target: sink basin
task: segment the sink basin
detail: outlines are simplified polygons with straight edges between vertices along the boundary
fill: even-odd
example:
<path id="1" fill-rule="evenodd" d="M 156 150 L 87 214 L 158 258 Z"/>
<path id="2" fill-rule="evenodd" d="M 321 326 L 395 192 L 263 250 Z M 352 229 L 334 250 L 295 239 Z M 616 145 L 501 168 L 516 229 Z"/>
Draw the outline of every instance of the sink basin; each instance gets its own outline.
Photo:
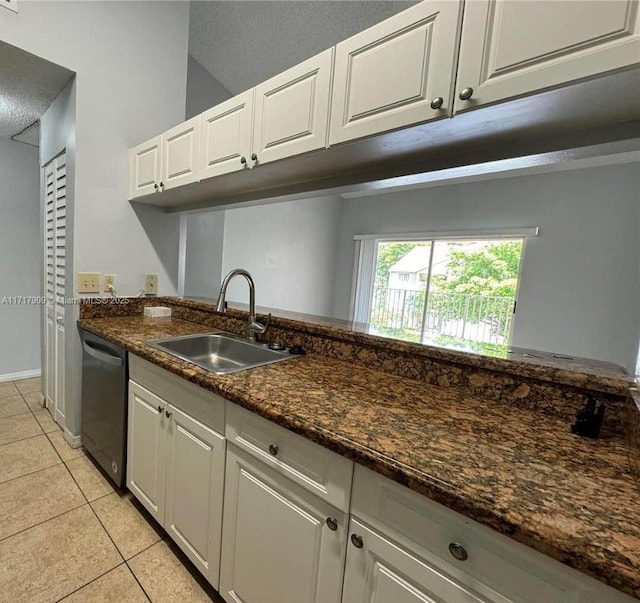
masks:
<path id="1" fill-rule="evenodd" d="M 220 332 L 208 334 L 202 334 L 151 340 L 145 342 L 150 346 L 173 355 L 217 374 L 227 374 L 263 365 L 294 358 L 288 351 L 280 351 L 269 349 L 267 345 L 248 341 L 233 334 Z"/>

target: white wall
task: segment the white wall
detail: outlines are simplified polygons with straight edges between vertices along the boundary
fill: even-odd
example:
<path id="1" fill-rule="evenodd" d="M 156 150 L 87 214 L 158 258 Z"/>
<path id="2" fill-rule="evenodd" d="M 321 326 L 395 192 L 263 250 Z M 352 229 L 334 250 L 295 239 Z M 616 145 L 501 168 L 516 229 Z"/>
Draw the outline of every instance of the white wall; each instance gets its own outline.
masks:
<path id="1" fill-rule="evenodd" d="M 119 295 L 134 294 L 141 290 L 146 272 L 159 274 L 159 293 L 175 294 L 177 282 L 177 249 L 179 217 L 162 215 L 158 210 L 143 208 L 136 212 L 128 201 L 128 148 L 184 120 L 187 61 L 189 2 L 62 2 L 30 1 L 18 3 L 19 14 L 0 10 L 0 39 L 76 72 L 76 114 L 75 195 L 73 245 L 73 271 L 92 271 L 116 274 Z M 65 419 L 68 434 L 79 434 L 80 345 L 72 320 L 67 324 L 71 339 L 67 350 L 66 399 L 67 415 Z M 78 308 L 74 306 L 71 310 L 74 319 Z"/>
<path id="2" fill-rule="evenodd" d="M 232 97 L 232 94 L 214 77 L 191 56 L 189 56 L 188 61 L 186 99 L 186 119 L 189 119 L 222 102 Z"/>
<path id="3" fill-rule="evenodd" d="M 0 376 L 18 372 L 40 369 L 40 306 L 36 304 L 10 304 L 3 301 L 4 297 L 23 296 L 39 297 L 40 293 L 40 267 L 41 263 L 40 226 L 40 174 L 38 158 L 38 148 L 6 139 L 0 139 L 0 208 L 2 218 L 0 222 L 0 343 Z"/>
<path id="4" fill-rule="evenodd" d="M 334 313 L 337 317 L 348 317 L 351 291 L 355 234 L 463 230 L 539 226 L 542 234 L 526 243 L 512 345 L 612 361 L 624 365 L 633 373 L 638 350 L 640 293 L 639 204 L 640 193 L 638 164 L 623 165 L 439 187 L 348 200 L 344 201 L 336 274 Z"/>
<path id="5" fill-rule="evenodd" d="M 334 267 L 341 203 L 338 197 L 324 197 L 229 210 L 225 212 L 225 223 L 222 268 L 222 275 L 235 268 L 246 268 L 256 280 L 256 305 L 325 316 L 330 315 L 333 298 Z M 237 278 L 230 284 L 227 300 L 248 303 L 248 289 L 244 279 Z"/>

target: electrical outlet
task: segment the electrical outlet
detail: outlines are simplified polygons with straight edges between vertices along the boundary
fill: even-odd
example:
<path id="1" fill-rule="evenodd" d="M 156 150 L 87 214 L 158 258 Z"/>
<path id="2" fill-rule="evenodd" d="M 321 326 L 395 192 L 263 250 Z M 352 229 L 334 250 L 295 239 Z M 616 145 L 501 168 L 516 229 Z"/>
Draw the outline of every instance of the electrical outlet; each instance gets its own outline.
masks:
<path id="1" fill-rule="evenodd" d="M 77 283 L 78 289 L 78 293 L 100 293 L 100 273 L 78 272 L 78 278 Z"/>
<path id="2" fill-rule="evenodd" d="M 147 274 L 145 278 L 145 284 L 144 291 L 145 289 L 145 294 L 150 295 L 157 295 L 158 291 L 158 276 L 154 274 Z"/>
<path id="3" fill-rule="evenodd" d="M 115 287 L 116 274 L 105 274 L 103 280 L 103 291 L 107 292 L 111 292 Z"/>

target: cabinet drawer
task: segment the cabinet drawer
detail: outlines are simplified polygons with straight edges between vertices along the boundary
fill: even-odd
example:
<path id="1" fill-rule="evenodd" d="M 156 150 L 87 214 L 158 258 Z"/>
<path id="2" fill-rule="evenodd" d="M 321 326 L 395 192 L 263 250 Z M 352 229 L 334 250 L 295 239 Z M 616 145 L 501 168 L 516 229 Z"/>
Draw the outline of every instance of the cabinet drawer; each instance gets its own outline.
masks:
<path id="1" fill-rule="evenodd" d="M 129 355 L 130 378 L 147 389 L 161 396 L 163 400 L 167 402 L 201 422 L 206 426 L 220 433 L 224 433 L 225 421 L 225 399 L 134 355 Z"/>
<path id="2" fill-rule="evenodd" d="M 529 548 L 382 476 L 360 466 L 356 466 L 353 487 L 352 515 L 377 530 L 432 566 L 439 568 L 458 582 L 480 593 L 490 601 L 507 601 L 557 603 L 597 601 L 615 603 L 631 602 L 629 597 L 583 574 Z M 465 561 L 459 561 L 448 551 L 451 543 L 462 545 L 468 556 Z"/>
<path id="3" fill-rule="evenodd" d="M 261 460 L 304 488 L 343 511 L 348 511 L 353 473 L 353 463 L 347 459 L 234 404 L 228 402 L 227 413 L 227 439 L 246 452 Z"/>

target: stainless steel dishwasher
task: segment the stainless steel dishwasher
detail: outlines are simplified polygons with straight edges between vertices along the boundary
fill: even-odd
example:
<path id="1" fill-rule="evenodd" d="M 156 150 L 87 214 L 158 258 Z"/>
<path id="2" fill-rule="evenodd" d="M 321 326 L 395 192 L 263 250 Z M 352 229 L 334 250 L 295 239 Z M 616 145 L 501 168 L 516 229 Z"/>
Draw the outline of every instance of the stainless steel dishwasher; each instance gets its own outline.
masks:
<path id="1" fill-rule="evenodd" d="M 122 348 L 87 331 L 81 330 L 83 352 L 82 373 L 81 428 L 81 442 L 88 452 L 120 488 L 125 485 L 127 421 L 127 397 L 128 367 L 127 352 Z"/>

